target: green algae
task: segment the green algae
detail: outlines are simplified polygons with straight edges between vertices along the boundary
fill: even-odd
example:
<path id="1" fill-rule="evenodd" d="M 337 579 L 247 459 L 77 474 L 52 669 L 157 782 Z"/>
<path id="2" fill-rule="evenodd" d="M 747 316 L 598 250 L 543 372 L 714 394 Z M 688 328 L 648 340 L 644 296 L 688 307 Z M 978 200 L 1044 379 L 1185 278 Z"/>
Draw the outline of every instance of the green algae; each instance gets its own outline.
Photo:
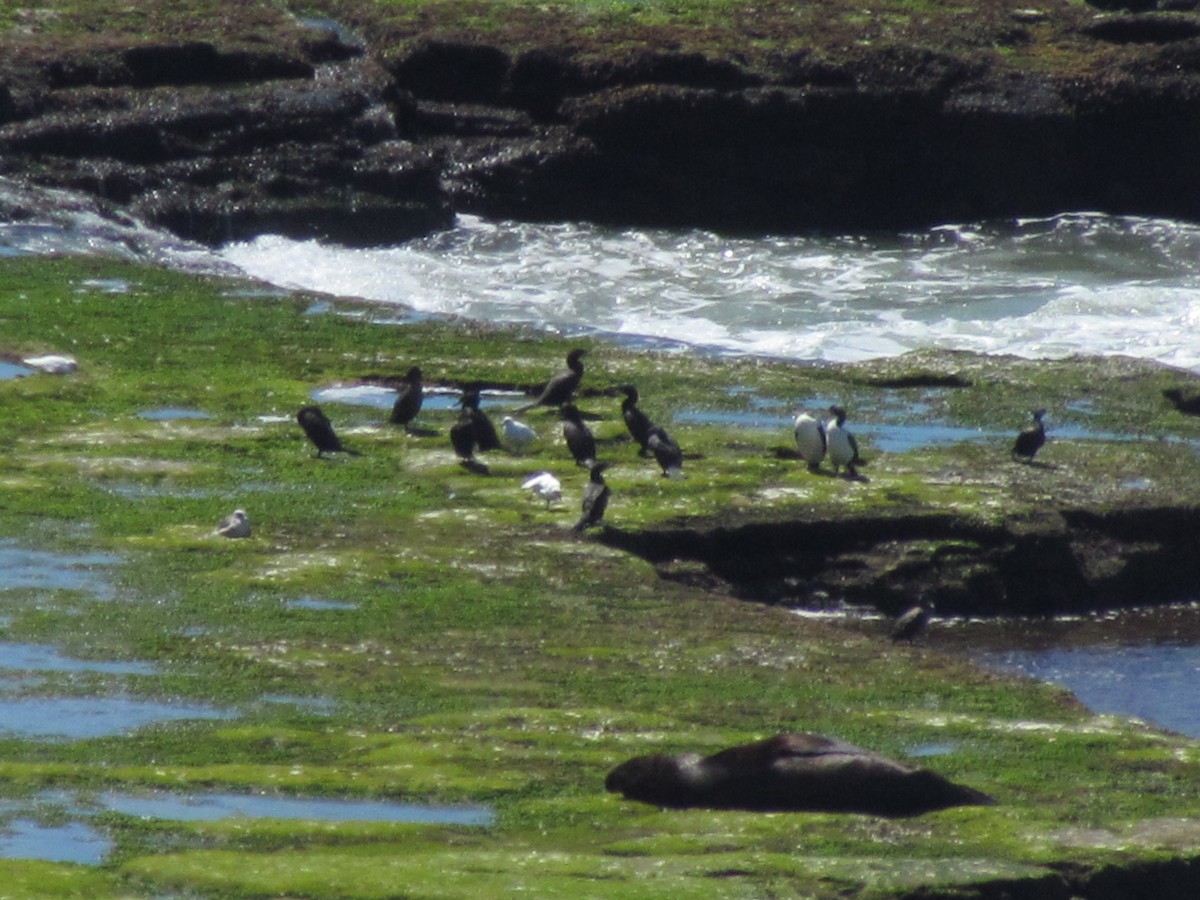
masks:
<path id="1" fill-rule="evenodd" d="M 103 568 L 112 596 L 57 590 L 5 591 L 7 640 L 56 642 L 83 656 L 152 661 L 158 674 L 120 679 L 122 692 L 213 703 L 238 718 L 157 726 L 122 735 L 56 744 L 12 737 L 0 742 L 0 776 L 17 799 L 44 789 L 208 789 L 490 804 L 498 816 L 490 828 L 264 821 L 151 824 L 104 816 L 118 849 L 103 871 L 7 862 L 14 872 L 51 871 L 65 896 L 154 896 L 165 891 L 318 897 L 559 895 L 621 897 L 855 893 L 882 898 L 925 886 L 967 891 L 986 882 L 1047 877 L 1055 866 L 1092 867 L 1195 854 L 1200 841 L 1187 829 L 1144 825 L 1200 816 L 1196 743 L 1084 710 L 1060 689 L 1001 678 L 924 649 L 883 647 L 873 636 L 659 579 L 649 563 L 569 531 L 585 476 L 565 459 L 552 413 L 531 414 L 543 437 L 528 455 L 491 454 L 486 478 L 461 469 L 443 436 L 454 412 L 426 411 L 421 423 L 440 436 L 408 435 L 384 423 L 384 411 L 324 404 L 360 457 L 318 461 L 290 417 L 315 387 L 420 363 L 431 381 L 533 386 L 558 367 L 572 341 L 442 321 L 392 325 L 369 304 L 346 304 L 352 315 L 310 314 L 311 297 L 239 297 L 234 283 L 97 260 L 0 261 L 0 352 L 67 351 L 80 358 L 79 373 L 0 382 L 0 410 L 12 426 L 0 468 L 0 536 L 55 550 L 101 550 L 119 560 Z M 790 433 L 673 421 L 671 430 L 690 454 L 684 480 L 664 479 L 623 435 L 613 385 L 636 381 L 654 413 L 668 417 L 699 390 L 733 412 L 764 399 L 784 411 L 808 397 L 850 396 L 865 412 L 895 408 L 898 391 L 870 384 L 907 363 L 842 368 L 634 353 L 589 340 L 588 396 L 615 494 L 608 518 L 626 531 L 732 516 L 820 519 L 836 507 L 862 511 L 942 510 L 996 522 L 1021 506 L 1114 499 L 1126 480 L 1151 477 L 1136 494 L 1159 503 L 1195 492 L 1195 451 L 1181 440 L 1050 440 L 1044 469 L 1011 463 L 1006 440 L 872 455 L 866 483 L 810 475 L 786 452 Z M 782 730 L 817 730 L 902 758 L 921 744 L 951 741 L 956 749 L 932 762 L 941 773 L 996 796 L 1000 805 L 893 821 L 857 816 L 660 811 L 604 794 L 603 774 L 625 758 L 647 752 L 710 751 Z M 1033 394 L 1062 409 L 1085 396 L 1082 418 L 1102 429 L 1155 427 L 1174 438 L 1192 436 L 1196 425 L 1163 407 L 1161 387 L 1187 380 L 1180 372 L 1091 361 L 1028 367 L 955 355 L 906 361 L 914 369 L 965 373 L 968 386 L 939 391 L 952 422 L 1019 419 Z M 520 477 L 542 468 L 560 473 L 568 500 L 550 508 L 519 491 Z M 249 509 L 255 536 L 231 542 L 211 534 L 216 521 L 236 505 Z M 168 404 L 204 410 L 211 420 L 152 422 L 138 413 Z M 102 694 L 118 681 L 53 679 L 38 690 Z M 973 549 L 961 539 L 924 544 L 921 552 L 955 554 Z M 87 287 L 101 277 L 129 283 L 126 295 Z M 333 609 L 293 605 L 311 597 L 340 603 Z"/>

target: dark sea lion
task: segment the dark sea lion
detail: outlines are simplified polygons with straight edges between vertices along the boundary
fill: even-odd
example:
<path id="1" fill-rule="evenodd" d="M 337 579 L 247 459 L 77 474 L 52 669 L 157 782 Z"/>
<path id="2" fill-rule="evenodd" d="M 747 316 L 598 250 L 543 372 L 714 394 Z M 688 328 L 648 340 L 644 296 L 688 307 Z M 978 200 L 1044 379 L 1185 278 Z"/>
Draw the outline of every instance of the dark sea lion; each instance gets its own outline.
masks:
<path id="1" fill-rule="evenodd" d="M 981 792 L 951 782 L 928 769 L 906 765 L 833 738 L 799 733 L 778 735 L 767 740 L 729 748 L 705 758 L 696 753 L 671 756 L 660 754 L 634 758 L 616 767 L 606 778 L 606 789 L 632 799 L 670 808 L 694 807 L 756 811 L 808 811 L 851 812 L 904 817 L 959 805 L 991 805 L 996 801 Z"/>

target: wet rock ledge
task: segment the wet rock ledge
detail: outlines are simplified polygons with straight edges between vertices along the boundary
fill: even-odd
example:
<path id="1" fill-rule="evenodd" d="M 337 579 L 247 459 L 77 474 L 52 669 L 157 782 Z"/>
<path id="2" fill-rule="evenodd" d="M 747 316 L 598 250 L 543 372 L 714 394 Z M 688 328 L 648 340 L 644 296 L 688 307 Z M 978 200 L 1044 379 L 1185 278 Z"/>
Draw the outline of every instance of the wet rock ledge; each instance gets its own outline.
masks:
<path id="1" fill-rule="evenodd" d="M 867 21 L 844 33 L 767 33 L 732 49 L 659 30 L 586 37 L 560 15 L 543 15 L 518 33 L 476 33 L 458 20 L 392 22 L 372 3 L 325 3 L 347 22 L 300 19 L 254 5 L 162 34 L 62 34 L 26 9 L 0 38 L 0 173 L 45 185 L 81 188 L 187 237 L 216 242 L 270 231 L 361 244 L 392 242 L 447 226 L 456 210 L 519 218 L 766 231 L 891 227 L 1083 208 L 1200 218 L 1200 16 L 1188 1 L 1163 9 L 1097 2 L 1014 11 L 1009 4 L 980 3 L 975 16 L 959 15 L 950 33 L 916 20 L 903 27 Z"/>

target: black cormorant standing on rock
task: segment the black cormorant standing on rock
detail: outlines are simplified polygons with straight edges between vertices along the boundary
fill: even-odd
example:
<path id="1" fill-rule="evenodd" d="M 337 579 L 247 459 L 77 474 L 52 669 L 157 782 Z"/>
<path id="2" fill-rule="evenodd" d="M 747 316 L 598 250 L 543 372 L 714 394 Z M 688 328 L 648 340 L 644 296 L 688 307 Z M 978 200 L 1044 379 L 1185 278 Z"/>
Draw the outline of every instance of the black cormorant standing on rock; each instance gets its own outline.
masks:
<path id="1" fill-rule="evenodd" d="M 572 396 L 579 385 L 584 371 L 582 360 L 587 351 L 583 349 L 577 348 L 570 351 L 566 359 L 567 369 L 558 372 L 546 383 L 537 399 L 533 402 L 520 408 L 517 412 L 523 412 L 539 406 L 559 406 L 570 401 Z"/>
<path id="2" fill-rule="evenodd" d="M 572 404 L 567 403 L 561 409 L 563 435 L 569 450 L 578 465 L 588 467 L 596 459 L 596 444 L 593 434 L 581 417 L 578 409 Z"/>
<path id="3" fill-rule="evenodd" d="M 423 401 L 422 373 L 419 367 L 413 366 L 409 370 L 404 380 L 404 384 L 400 387 L 389 418 L 391 423 L 407 427 L 420 411 Z"/>
<path id="4" fill-rule="evenodd" d="M 1034 457 L 1045 442 L 1045 429 L 1042 421 L 1046 411 L 1040 408 L 1032 412 L 1034 423 L 1019 432 L 1012 449 L 1012 457 L 1017 458 L 1023 458 L 1028 462 L 1032 462 Z"/>
<path id="5" fill-rule="evenodd" d="M 810 472 L 817 472 L 827 452 L 827 440 L 824 426 L 814 417 L 807 413 L 801 413 L 795 418 L 793 431 L 798 451 Z"/>
<path id="6" fill-rule="evenodd" d="M 679 446 L 664 429 L 658 426 L 651 426 L 647 441 L 647 446 L 654 456 L 661 469 L 663 477 L 682 477 L 683 454 Z"/>
<path id="7" fill-rule="evenodd" d="M 634 385 L 625 385 L 619 389 L 626 395 L 621 405 L 623 419 L 630 434 L 639 445 L 639 453 L 645 456 L 648 452 L 648 440 L 653 424 L 647 415 L 637 406 L 639 399 L 639 393 Z"/>
<path id="8" fill-rule="evenodd" d="M 825 428 L 828 455 L 836 475 L 843 466 L 851 478 L 856 478 L 858 474 L 856 467 L 862 463 L 855 437 L 845 426 L 847 414 L 845 408 L 833 404 L 828 410 L 835 417 L 829 421 Z"/>
<path id="9" fill-rule="evenodd" d="M 361 455 L 356 451 L 345 447 L 338 438 L 329 419 L 318 406 L 313 405 L 302 407 L 297 414 L 297 420 L 309 440 L 317 449 L 317 457 L 322 458 L 324 453 L 344 452 L 350 455 Z"/>
<path id="10" fill-rule="evenodd" d="M 590 466 L 590 478 L 583 493 L 581 508 L 581 517 L 573 528 L 574 532 L 583 532 L 586 528 L 600 524 L 605 512 L 610 496 L 610 490 L 603 479 L 603 472 L 608 467 L 608 463 L 596 462 Z"/>

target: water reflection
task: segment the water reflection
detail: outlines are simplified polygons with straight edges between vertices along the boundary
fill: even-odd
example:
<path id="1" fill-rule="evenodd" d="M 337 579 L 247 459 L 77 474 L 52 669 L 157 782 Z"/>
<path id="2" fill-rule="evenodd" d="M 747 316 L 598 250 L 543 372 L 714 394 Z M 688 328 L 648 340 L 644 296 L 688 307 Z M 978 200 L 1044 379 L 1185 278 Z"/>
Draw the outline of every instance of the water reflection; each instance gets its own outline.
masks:
<path id="1" fill-rule="evenodd" d="M 122 734 L 155 723 L 177 720 L 228 718 L 234 714 L 205 705 L 178 701 L 157 701 L 117 695 L 96 697 L 0 697 L 0 734 L 13 734 L 28 738 L 77 740 Z"/>
<path id="2" fill-rule="evenodd" d="M 111 554 L 100 553 L 78 554 L 58 553 L 29 549 L 9 540 L 0 540 L 0 592 L 11 589 L 66 590 L 85 590 L 100 596 L 110 596 L 113 590 L 104 576 L 105 569 L 120 562 L 120 558 Z"/>
<path id="3" fill-rule="evenodd" d="M 180 794 L 161 791 L 142 794 L 108 792 L 101 795 L 100 801 L 106 809 L 135 817 L 185 821 L 207 821 L 234 817 L 290 819 L 295 820 L 405 822 L 482 826 L 491 824 L 494 814 L 486 807 L 426 806 L 383 801 L 239 794 Z"/>
<path id="4" fill-rule="evenodd" d="M 114 844 L 89 825 L 79 822 L 70 822 L 64 825 L 49 826 L 27 819 L 17 819 L 10 822 L 0 833 L 0 858 L 11 859 L 37 859 L 55 862 L 66 862 L 89 865 L 98 865 L 111 850 Z"/>

